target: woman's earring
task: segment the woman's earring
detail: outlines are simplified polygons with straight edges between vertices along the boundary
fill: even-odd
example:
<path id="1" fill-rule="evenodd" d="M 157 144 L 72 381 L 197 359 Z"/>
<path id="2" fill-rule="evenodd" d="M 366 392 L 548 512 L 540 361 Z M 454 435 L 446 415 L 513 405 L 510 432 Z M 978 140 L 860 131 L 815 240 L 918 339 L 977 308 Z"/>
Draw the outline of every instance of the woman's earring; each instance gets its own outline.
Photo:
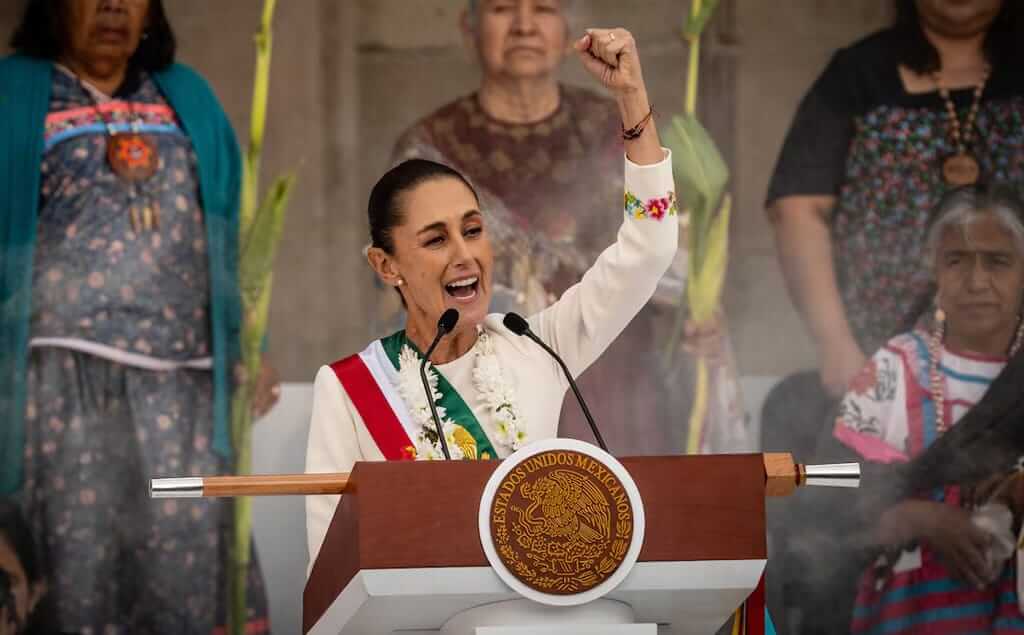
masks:
<path id="1" fill-rule="evenodd" d="M 944 339 L 946 315 L 943 309 L 938 306 L 938 300 L 936 300 L 936 309 L 934 313 L 934 324 L 931 339 L 931 352 L 936 360 L 941 350 L 942 343 Z"/>
<path id="2" fill-rule="evenodd" d="M 396 287 L 398 286 L 402 286 L 405 282 L 403 278 L 399 277 L 396 282 Z"/>

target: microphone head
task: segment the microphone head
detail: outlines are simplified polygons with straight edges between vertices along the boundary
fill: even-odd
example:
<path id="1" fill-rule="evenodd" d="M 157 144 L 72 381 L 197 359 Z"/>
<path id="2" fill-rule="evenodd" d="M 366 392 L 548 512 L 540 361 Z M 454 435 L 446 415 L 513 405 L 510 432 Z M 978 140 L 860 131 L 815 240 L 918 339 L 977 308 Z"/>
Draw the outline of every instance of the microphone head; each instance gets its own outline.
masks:
<path id="1" fill-rule="evenodd" d="M 453 308 L 449 308 L 440 316 L 438 323 L 438 331 L 442 333 L 448 333 L 452 331 L 457 323 L 460 316 L 458 311 Z"/>
<path id="2" fill-rule="evenodd" d="M 518 314 L 513 312 L 510 312 L 505 315 L 503 322 L 504 326 L 515 334 L 521 336 L 530 331 L 528 321 Z"/>

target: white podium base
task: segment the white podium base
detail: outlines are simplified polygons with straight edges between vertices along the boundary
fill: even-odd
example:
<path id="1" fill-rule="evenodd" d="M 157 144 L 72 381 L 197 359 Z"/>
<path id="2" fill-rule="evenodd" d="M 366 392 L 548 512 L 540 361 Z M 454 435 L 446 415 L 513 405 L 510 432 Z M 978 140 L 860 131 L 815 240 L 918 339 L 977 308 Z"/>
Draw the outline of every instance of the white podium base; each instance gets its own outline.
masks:
<path id="1" fill-rule="evenodd" d="M 526 599 L 521 599 L 482 605 L 458 614 L 446 622 L 439 631 L 441 635 L 528 635 L 547 633 L 562 635 L 597 635 L 656 635 L 656 624 L 636 625 L 634 612 L 630 606 L 622 602 L 600 599 L 581 606 L 563 607 L 545 606 Z"/>
<path id="2" fill-rule="evenodd" d="M 474 635 L 657 635 L 657 624 L 635 625 L 586 625 L 551 627 L 537 626 L 525 626 L 519 627 L 513 626 L 481 627 L 476 630 Z"/>
<path id="3" fill-rule="evenodd" d="M 363 570 L 355 576 L 307 635 L 408 635 L 441 634 L 440 629 L 454 617 L 479 607 L 523 599 L 500 580 L 490 567 L 454 567 L 450 568 Z M 765 560 L 731 560 L 727 561 L 638 562 L 623 582 L 603 599 L 616 601 L 630 608 L 637 622 L 658 624 L 660 635 L 713 635 L 756 586 L 765 566 Z M 482 625 L 486 628 L 505 628 L 502 624 Z M 495 635 L 501 631 L 482 631 L 480 635 Z M 621 631 L 633 635 L 634 631 Z"/>

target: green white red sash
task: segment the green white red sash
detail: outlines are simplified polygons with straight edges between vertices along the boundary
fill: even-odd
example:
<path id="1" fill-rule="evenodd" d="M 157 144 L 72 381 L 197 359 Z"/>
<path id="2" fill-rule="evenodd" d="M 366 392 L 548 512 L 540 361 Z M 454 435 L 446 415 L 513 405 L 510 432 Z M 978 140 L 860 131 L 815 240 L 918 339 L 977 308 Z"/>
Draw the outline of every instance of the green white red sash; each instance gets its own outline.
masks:
<path id="1" fill-rule="evenodd" d="M 342 384 L 379 449 L 387 460 L 407 460 L 415 457 L 415 440 L 420 433 L 398 389 L 399 355 L 403 346 L 408 346 L 420 353 L 405 337 L 404 330 L 391 336 L 373 342 L 362 352 L 334 363 L 330 366 Z M 436 367 L 432 369 L 437 376 L 437 388 L 441 395 L 436 405 L 444 408 L 447 417 L 471 435 L 476 447 L 475 456 L 482 458 L 497 458 L 497 453 L 470 407 Z"/>
<path id="2" fill-rule="evenodd" d="M 375 341 L 362 352 L 332 363 L 331 367 L 358 412 L 371 436 L 386 460 L 411 460 L 415 455 L 413 439 L 416 432 L 407 408 L 395 387 L 397 376 L 379 342 Z"/>

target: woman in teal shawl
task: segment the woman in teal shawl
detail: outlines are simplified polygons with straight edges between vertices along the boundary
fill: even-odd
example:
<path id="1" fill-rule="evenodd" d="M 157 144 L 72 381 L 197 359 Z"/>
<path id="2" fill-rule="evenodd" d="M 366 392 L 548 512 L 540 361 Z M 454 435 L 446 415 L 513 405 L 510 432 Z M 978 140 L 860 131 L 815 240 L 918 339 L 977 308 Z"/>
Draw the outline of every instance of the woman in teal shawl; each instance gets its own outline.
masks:
<path id="1" fill-rule="evenodd" d="M 11 43 L 17 53 L 0 62 L 0 235 L 0 489 L 19 496 L 43 549 L 61 630 L 79 632 L 211 633 L 225 618 L 224 569 L 230 533 L 230 508 L 218 501 L 185 507 L 149 501 L 145 485 L 150 477 L 168 473 L 217 473 L 231 470 L 227 425 L 231 383 L 241 317 L 236 267 L 240 158 L 232 128 L 208 84 L 191 69 L 174 63 L 175 41 L 160 0 L 125 2 L 32 0 Z M 267 632 L 268 622 L 259 571 L 252 567 L 249 633 Z M 268 395 L 259 404 L 264 411 L 274 400 Z"/>

